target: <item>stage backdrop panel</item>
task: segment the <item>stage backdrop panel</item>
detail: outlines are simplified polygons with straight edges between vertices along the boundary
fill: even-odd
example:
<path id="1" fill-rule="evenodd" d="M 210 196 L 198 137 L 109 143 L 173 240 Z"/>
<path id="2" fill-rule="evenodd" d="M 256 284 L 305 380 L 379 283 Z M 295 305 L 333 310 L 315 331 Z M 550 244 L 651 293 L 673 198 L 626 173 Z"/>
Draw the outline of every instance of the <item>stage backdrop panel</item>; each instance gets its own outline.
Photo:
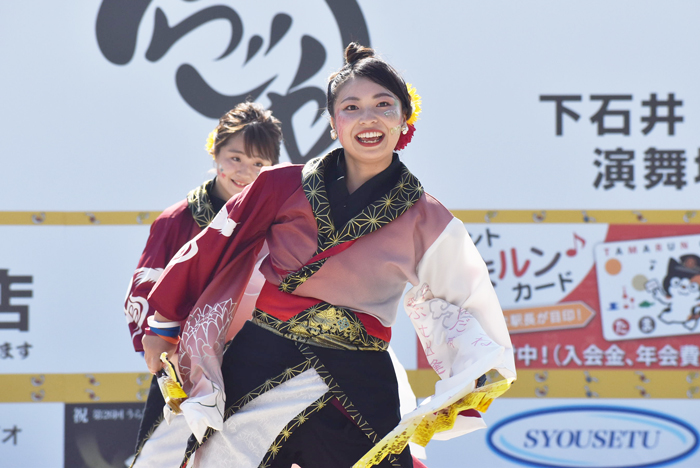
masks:
<path id="1" fill-rule="evenodd" d="M 333 147 L 326 116 L 321 116 L 327 76 L 341 65 L 343 47 L 351 38 L 375 46 L 425 98 L 415 138 L 402 154 L 426 188 L 452 209 L 690 209 L 699 192 L 698 175 L 700 93 L 695 80 L 700 43 L 694 21 L 700 5 L 682 0 L 636 2 L 595 0 L 573 5 L 550 0 L 492 4 L 472 1 L 442 3 L 440 9 L 416 0 L 403 2 L 400 8 L 385 2 L 325 0 L 248 2 L 203 0 L 195 2 L 164 0 L 124 2 L 98 0 L 59 5 L 52 1 L 0 5 L 0 25 L 7 44 L 1 48 L 3 97 L 0 185 L 10 194 L 25 194 L 2 198 L 0 210 L 161 210 L 199 183 L 210 162 L 203 143 L 220 115 L 248 95 L 271 107 L 284 123 L 284 159 L 300 163 Z M 673 25 L 671 34 L 658 33 L 666 25 Z"/>

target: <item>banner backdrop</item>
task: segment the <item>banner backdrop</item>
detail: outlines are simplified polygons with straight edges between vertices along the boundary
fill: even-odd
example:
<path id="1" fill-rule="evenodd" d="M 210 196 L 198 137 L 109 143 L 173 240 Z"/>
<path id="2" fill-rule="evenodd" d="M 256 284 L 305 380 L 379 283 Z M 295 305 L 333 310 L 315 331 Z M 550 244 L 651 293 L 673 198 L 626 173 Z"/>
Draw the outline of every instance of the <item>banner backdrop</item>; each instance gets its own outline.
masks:
<path id="1" fill-rule="evenodd" d="M 519 386 L 515 392 L 523 396 L 638 397 L 675 398 L 695 398 L 700 391 L 697 369 L 700 364 L 700 226 L 646 224 L 641 222 L 636 225 L 595 223 L 514 225 L 510 224 L 469 224 L 468 228 L 488 266 L 506 318 L 516 350 L 516 361 L 521 372 L 531 368 L 544 371 L 535 375 L 534 387 Z M 555 383 L 558 370 L 577 370 L 584 373 L 581 380 Z M 656 371 L 656 381 L 646 374 Z M 528 382 L 522 373 L 518 383 Z M 620 378 L 628 378 L 622 385 Z"/>
<path id="2" fill-rule="evenodd" d="M 470 466 L 699 466 L 698 431 L 700 424 L 700 147 L 700 90 L 697 85 L 700 5 L 687 0 L 591 1 L 574 4 L 548 0 L 488 2 L 374 2 L 367 0 L 244 1 L 234 0 L 96 0 L 68 2 L 0 2 L 1 103 L 0 131 L 0 303 L 0 459 L 10 467 L 123 466 L 133 448 L 140 405 L 147 393 L 150 376 L 131 346 L 122 308 L 124 294 L 155 217 L 209 177 L 212 163 L 203 146 L 219 115 L 249 96 L 271 109 L 283 124 L 282 160 L 300 164 L 333 148 L 325 108 L 326 77 L 343 64 L 342 50 L 351 39 L 376 48 L 418 91 L 424 103 L 414 140 L 400 155 L 425 188 L 464 222 L 488 267 L 512 334 L 520 379 L 486 414 L 490 429 L 451 441 L 430 443 L 426 464 L 432 468 Z M 401 311 L 391 340 L 420 398 L 431 394 L 437 377 Z"/>

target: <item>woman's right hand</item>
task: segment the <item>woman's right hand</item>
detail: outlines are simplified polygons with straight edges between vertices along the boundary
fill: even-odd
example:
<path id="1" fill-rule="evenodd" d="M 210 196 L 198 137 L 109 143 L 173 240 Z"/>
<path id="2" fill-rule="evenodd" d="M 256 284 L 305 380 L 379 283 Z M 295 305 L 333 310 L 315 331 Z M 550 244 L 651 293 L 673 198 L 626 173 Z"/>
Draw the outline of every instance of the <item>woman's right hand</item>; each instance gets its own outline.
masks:
<path id="1" fill-rule="evenodd" d="M 147 365 L 150 372 L 154 374 L 163 368 L 163 364 L 160 360 L 160 356 L 163 352 L 167 353 L 169 359 L 172 359 L 172 355 L 176 352 L 177 345 L 168 342 L 157 336 L 144 334 L 142 338 L 142 343 L 144 351 L 144 357 Z"/>

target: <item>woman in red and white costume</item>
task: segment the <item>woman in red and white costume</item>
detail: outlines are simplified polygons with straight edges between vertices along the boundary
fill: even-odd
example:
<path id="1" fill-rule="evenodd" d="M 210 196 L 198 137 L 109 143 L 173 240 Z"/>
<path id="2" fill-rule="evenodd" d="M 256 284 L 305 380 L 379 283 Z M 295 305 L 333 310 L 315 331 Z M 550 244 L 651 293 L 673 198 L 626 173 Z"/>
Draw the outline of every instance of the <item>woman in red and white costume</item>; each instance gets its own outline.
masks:
<path id="1" fill-rule="evenodd" d="M 182 246 L 207 227 L 216 214 L 230 198 L 239 193 L 256 179 L 261 169 L 278 163 L 282 138 L 281 123 L 258 103 L 244 102 L 222 116 L 216 128 L 207 139 L 206 150 L 212 156 L 216 169 L 216 176 L 189 192 L 185 199 L 165 209 L 152 224 L 147 242 L 129 286 L 125 303 L 125 314 L 135 351 L 143 351 L 142 342 L 147 319 L 156 312 L 148 305 L 147 297 L 169 261 Z M 241 321 L 234 331 L 243 326 Z"/>
<path id="2" fill-rule="evenodd" d="M 156 336 L 145 335 L 148 318 L 154 315 L 155 309 L 149 305 L 147 297 L 167 264 L 182 246 L 207 227 L 227 201 L 255 180 L 263 167 L 268 167 L 278 163 L 282 138 L 281 124 L 270 112 L 258 103 L 246 102 L 238 105 L 221 117 L 215 130 L 211 132 L 207 140 L 206 149 L 213 159 L 216 170 L 216 176 L 189 192 L 186 198 L 164 210 L 152 224 L 147 242 L 129 286 L 125 302 L 125 314 L 135 351 L 143 351 L 142 340 L 172 354 L 176 346 Z M 138 438 L 137 449 L 141 447 L 147 435 L 151 435 L 162 419 L 164 401 L 154 377 L 150 390 Z M 241 299 L 236 316 L 228 328 L 227 339 L 231 338 L 251 316 L 257 296 L 265 280 L 259 272 L 254 275 Z M 171 452 L 172 458 L 179 461 L 185 448 L 189 427 L 181 420 L 184 437 L 170 437 L 173 442 L 165 452 Z M 168 458 L 161 457 L 161 463 Z"/>
<path id="3" fill-rule="evenodd" d="M 474 388 L 473 367 L 486 354 L 500 357 L 489 365 L 508 378 L 515 378 L 513 352 L 503 316 L 483 261 L 461 222 L 426 192 L 393 151 L 403 148 L 413 134 L 417 105 L 401 76 L 369 49 L 352 43 L 346 50 L 346 66 L 329 78 L 328 105 L 333 133 L 343 146 L 303 165 L 264 169 L 256 181 L 227 203 L 206 230 L 185 245 L 170 262 L 148 299 L 157 310 L 154 323 L 182 322 L 181 361 L 192 386 L 191 397 L 181 405 L 192 434 L 181 466 L 222 467 L 288 467 L 294 462 L 303 468 L 350 467 L 400 422 L 398 387 L 387 348 L 398 305 L 407 283 L 412 285 L 403 302 L 434 369 L 442 379 L 440 389 Z M 265 242 L 270 251 L 260 268 L 266 280 L 250 320 L 225 349 L 225 332 Z M 408 449 L 387 457 L 378 466 L 414 466 Z M 147 361 L 150 367 L 163 347 L 144 342 Z"/>

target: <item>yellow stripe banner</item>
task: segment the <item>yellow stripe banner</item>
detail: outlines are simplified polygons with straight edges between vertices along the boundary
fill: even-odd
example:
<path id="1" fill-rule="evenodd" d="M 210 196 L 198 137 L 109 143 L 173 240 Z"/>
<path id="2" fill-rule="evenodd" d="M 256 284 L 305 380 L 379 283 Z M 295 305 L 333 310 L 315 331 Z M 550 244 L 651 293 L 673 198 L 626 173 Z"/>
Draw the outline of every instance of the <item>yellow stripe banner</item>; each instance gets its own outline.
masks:
<path id="1" fill-rule="evenodd" d="M 592 223 L 613 224 L 700 224 L 700 216 L 697 211 L 683 210 L 452 210 L 453 215 L 465 223 L 492 223 L 496 224 L 509 223 L 581 224 Z M 0 225 L 128 225 L 151 224 L 162 211 L 70 211 L 66 212 L 50 211 L 0 211 Z"/>
<path id="2" fill-rule="evenodd" d="M 678 369 L 641 371 L 637 370 L 587 369 L 572 370 L 519 368 L 518 378 L 503 398 L 643 398 L 700 399 L 700 372 L 696 369 L 682 370 Z M 145 402 L 149 389 L 152 375 L 148 373 L 98 373 L 94 374 L 0 374 L 0 403 L 41 402 L 90 403 L 133 402 Z M 407 370 L 409 381 L 417 397 L 424 398 L 434 393 L 434 386 L 439 377 L 432 369 Z"/>
<path id="3" fill-rule="evenodd" d="M 501 398 L 627 398 L 680 399 L 700 399 L 700 373 L 697 368 L 684 370 L 675 369 L 642 371 L 638 370 L 586 369 L 575 370 L 551 369 L 525 369 L 521 367 L 518 371 L 518 378 Z M 439 376 L 431 369 L 407 370 L 410 383 L 417 397 L 424 398 L 434 393 L 434 386 Z"/>

